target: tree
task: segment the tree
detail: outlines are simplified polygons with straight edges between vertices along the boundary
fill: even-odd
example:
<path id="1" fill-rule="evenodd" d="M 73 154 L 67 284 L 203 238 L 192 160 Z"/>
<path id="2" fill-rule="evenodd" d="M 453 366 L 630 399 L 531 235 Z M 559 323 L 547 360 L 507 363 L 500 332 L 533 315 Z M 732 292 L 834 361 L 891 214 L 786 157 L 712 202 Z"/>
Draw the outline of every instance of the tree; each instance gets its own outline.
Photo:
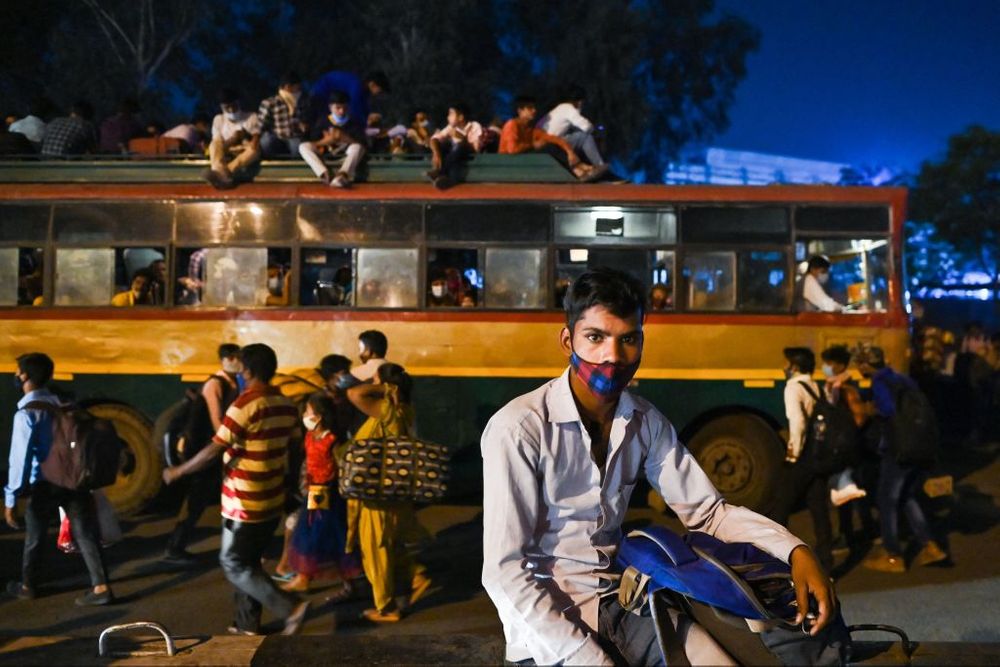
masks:
<path id="1" fill-rule="evenodd" d="M 1000 134 L 981 126 L 973 126 L 964 132 L 950 138 L 946 157 L 940 162 L 923 162 L 916 184 L 910 195 L 911 219 L 932 223 L 941 238 L 951 243 L 957 250 L 973 260 L 983 272 L 992 277 L 994 298 L 1000 306 Z"/>

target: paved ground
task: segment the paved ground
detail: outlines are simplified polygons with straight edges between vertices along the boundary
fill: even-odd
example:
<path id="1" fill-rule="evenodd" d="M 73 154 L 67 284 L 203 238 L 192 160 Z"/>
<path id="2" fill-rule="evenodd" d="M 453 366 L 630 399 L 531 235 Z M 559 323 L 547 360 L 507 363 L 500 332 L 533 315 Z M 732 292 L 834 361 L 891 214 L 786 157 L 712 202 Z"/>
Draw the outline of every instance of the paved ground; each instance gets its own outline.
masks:
<path id="1" fill-rule="evenodd" d="M 876 574 L 846 562 L 838 586 L 848 623 L 881 622 L 902 626 L 918 641 L 1000 641 L 1000 606 L 993 603 L 1000 593 L 1000 507 L 1000 464 L 994 455 L 978 455 L 956 465 L 956 494 L 951 504 L 937 504 L 934 523 L 946 536 L 954 561 L 944 567 L 918 568 L 904 575 Z M 0 638 L 18 635 L 97 637 L 102 627 L 139 620 L 159 621 L 176 635 L 222 635 L 231 618 L 231 592 L 216 564 L 218 532 L 216 515 L 204 517 L 194 550 L 203 558 L 198 568 L 187 571 L 170 570 L 157 562 L 173 518 L 152 514 L 126 523 L 126 539 L 109 549 L 114 587 L 120 603 L 106 608 L 82 609 L 73 606 L 73 599 L 87 583 L 80 557 L 51 553 L 51 578 L 42 598 L 30 602 L 9 600 L 0 601 Z M 373 627 L 354 620 L 367 601 L 363 598 L 335 606 L 325 602 L 323 588 L 311 595 L 315 606 L 305 627 L 305 634 L 327 634 L 336 627 L 339 634 L 379 637 L 397 637 L 457 635 L 500 637 L 500 626 L 490 603 L 478 582 L 481 563 L 481 512 L 478 506 L 451 505 L 422 509 L 419 517 L 436 537 L 422 554 L 436 581 L 435 589 L 402 623 Z M 5 529 L 0 536 L 0 578 L 17 577 L 22 535 Z M 792 529 L 808 540 L 812 535 L 805 512 L 793 516 Z M 629 521 L 663 520 L 648 509 L 635 509 Z"/>

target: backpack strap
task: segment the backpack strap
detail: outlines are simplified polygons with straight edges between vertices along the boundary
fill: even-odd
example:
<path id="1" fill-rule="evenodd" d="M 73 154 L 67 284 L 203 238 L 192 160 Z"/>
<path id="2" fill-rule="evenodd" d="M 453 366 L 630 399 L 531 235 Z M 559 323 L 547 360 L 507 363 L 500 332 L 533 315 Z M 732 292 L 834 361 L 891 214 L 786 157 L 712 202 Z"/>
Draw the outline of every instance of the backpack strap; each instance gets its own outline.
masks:
<path id="1" fill-rule="evenodd" d="M 821 399 L 818 395 L 809 384 L 800 380 L 796 382 L 801 385 L 806 391 L 813 400 L 819 403 Z"/>
<path id="2" fill-rule="evenodd" d="M 35 400 L 37 401 L 32 401 L 24 405 L 22 409 L 29 409 L 40 410 L 52 414 L 56 414 L 65 409 L 63 406 L 45 401 Z"/>
<path id="3" fill-rule="evenodd" d="M 691 664 L 684 650 L 683 644 L 669 612 L 669 606 L 662 594 L 652 593 L 649 597 L 649 606 L 656 631 L 656 635 L 660 650 L 666 664 L 672 667 L 691 667 Z"/>

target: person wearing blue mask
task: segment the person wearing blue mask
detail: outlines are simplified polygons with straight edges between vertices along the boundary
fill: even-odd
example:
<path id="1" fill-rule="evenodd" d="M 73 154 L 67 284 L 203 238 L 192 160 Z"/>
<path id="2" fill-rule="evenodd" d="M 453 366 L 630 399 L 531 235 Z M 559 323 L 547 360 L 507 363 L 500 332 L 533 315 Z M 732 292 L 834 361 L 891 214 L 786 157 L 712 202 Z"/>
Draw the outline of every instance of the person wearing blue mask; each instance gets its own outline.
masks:
<path id="1" fill-rule="evenodd" d="M 365 139 L 364 130 L 351 114 L 350 107 L 350 98 L 343 91 L 335 91 L 329 95 L 328 113 L 315 124 L 314 139 L 299 146 L 299 153 L 320 180 L 325 184 L 340 188 L 348 188 L 353 183 L 357 168 L 365 152 L 364 143 Z M 319 150 L 324 150 L 331 156 L 343 155 L 337 174 L 331 178 L 328 167 L 319 154 Z"/>
<path id="2" fill-rule="evenodd" d="M 559 377 L 510 402 L 491 418 L 483 433 L 481 445 L 484 469 L 484 544 L 483 585 L 498 610 L 507 642 L 506 659 L 511 662 L 572 665 L 663 664 L 653 619 L 647 606 L 642 615 L 627 612 L 618 602 L 613 566 L 631 493 L 642 473 L 689 529 L 703 531 L 727 542 L 748 542 L 790 564 L 803 620 L 810 595 L 819 603 L 815 634 L 836 615 L 832 584 L 809 548 L 784 528 L 749 509 L 728 505 L 678 438 L 674 427 L 652 404 L 627 389 L 641 362 L 644 341 L 645 287 L 632 275 L 602 267 L 583 274 L 569 287 L 565 301 L 566 322 L 557 342 L 569 365 Z M 691 664 L 736 664 L 709 634 L 680 610 L 671 609 L 670 619 Z"/>

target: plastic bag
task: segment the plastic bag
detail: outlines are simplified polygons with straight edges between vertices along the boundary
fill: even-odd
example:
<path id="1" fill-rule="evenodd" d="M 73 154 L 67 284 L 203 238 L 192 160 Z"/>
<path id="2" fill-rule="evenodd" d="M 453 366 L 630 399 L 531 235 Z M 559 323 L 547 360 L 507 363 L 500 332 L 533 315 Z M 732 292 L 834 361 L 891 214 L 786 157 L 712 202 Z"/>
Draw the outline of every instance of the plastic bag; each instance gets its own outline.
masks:
<path id="1" fill-rule="evenodd" d="M 123 537 L 119 522 L 110 503 L 101 491 L 93 491 L 92 496 L 96 506 L 101 544 L 105 547 L 120 541 Z M 70 521 L 64 510 L 60 506 L 60 528 L 56 546 L 65 553 L 75 553 L 77 549 L 73 539 Z"/>

